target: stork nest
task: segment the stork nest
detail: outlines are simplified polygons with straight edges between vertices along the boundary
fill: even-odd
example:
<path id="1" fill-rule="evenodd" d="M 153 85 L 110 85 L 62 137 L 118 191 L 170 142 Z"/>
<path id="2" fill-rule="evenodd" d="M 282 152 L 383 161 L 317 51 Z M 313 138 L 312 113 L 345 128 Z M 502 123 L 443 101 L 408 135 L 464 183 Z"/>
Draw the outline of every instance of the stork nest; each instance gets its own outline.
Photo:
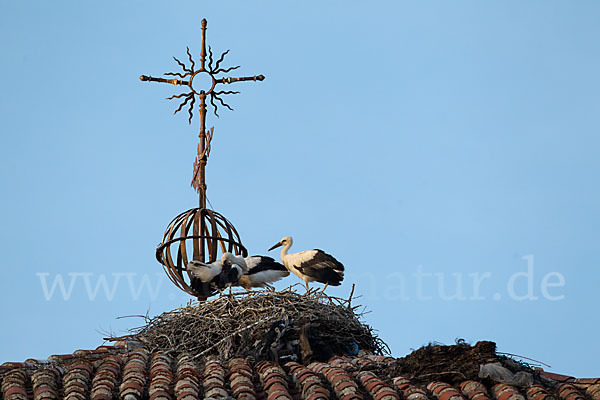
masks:
<path id="1" fill-rule="evenodd" d="M 352 305 L 354 286 L 348 299 L 333 297 L 315 291 L 299 294 L 291 287 L 283 291 L 248 291 L 222 295 L 214 300 L 203 302 L 190 302 L 187 306 L 147 319 L 147 325 L 130 330 L 131 334 L 125 336 L 105 338 L 110 341 L 125 340 L 142 342 L 150 351 L 169 351 L 178 354 L 185 352 L 200 360 L 212 355 L 224 359 L 235 357 L 252 357 L 258 360 L 295 360 L 307 363 L 313 361 L 324 361 L 334 354 L 351 354 L 359 349 L 370 351 L 376 354 L 389 353 L 389 348 L 374 332 L 372 328 L 361 322 L 362 313 L 356 313 L 361 305 Z"/>

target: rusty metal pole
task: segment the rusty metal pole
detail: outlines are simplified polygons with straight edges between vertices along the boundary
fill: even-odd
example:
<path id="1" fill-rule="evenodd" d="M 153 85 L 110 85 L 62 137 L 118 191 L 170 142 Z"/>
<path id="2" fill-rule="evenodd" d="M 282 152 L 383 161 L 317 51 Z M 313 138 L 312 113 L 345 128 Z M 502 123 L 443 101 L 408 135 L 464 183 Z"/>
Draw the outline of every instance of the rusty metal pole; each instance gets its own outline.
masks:
<path id="1" fill-rule="evenodd" d="M 200 143 L 198 157 L 200 170 L 199 171 L 199 208 L 201 209 L 206 208 L 206 193 L 207 189 L 205 175 L 205 168 L 207 163 L 206 146 L 206 129 L 205 125 L 206 109 L 206 95 L 201 95 L 200 98 L 201 103 L 200 106 L 200 135 L 199 133 Z"/>
<path id="2" fill-rule="evenodd" d="M 198 155 L 198 159 L 200 163 L 199 208 L 202 209 L 206 208 L 206 189 L 207 191 L 205 176 L 205 169 L 207 161 L 207 157 L 205 149 L 206 147 L 206 128 L 205 124 L 206 118 L 206 94 L 202 93 L 200 97 L 201 102 L 200 107 L 200 151 Z M 206 36 L 207 20 L 204 18 L 201 22 L 202 36 L 202 41 L 200 57 L 200 72 L 206 71 L 205 67 L 206 51 Z"/>

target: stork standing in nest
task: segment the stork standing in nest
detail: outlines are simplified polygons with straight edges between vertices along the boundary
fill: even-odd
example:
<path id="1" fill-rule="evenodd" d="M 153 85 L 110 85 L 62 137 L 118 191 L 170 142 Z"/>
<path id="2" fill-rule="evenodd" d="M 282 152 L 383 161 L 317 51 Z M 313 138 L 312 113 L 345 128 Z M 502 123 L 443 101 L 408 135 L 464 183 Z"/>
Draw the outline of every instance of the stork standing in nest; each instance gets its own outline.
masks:
<path id="1" fill-rule="evenodd" d="M 209 263 L 205 263 L 195 260 L 188 262 L 187 269 L 192 273 L 191 288 L 195 291 L 202 297 L 207 297 L 215 294 L 218 289 L 222 289 L 228 286 L 234 285 L 238 283 L 241 276 L 247 272 L 247 266 L 243 259 L 241 259 L 228 252 L 224 252 L 220 260 Z"/>
<path id="2" fill-rule="evenodd" d="M 260 287 L 262 288 L 266 287 L 270 289 L 274 289 L 271 284 L 289 275 L 289 271 L 285 267 L 285 266 L 275 261 L 273 258 L 265 256 L 253 256 L 244 258 L 237 256 L 233 256 L 238 263 L 243 263 L 246 267 L 246 272 L 240 275 L 238 283 L 233 286 L 241 286 L 248 290 L 252 288 Z"/>
<path id="3" fill-rule="evenodd" d="M 309 250 L 288 254 L 288 251 L 294 242 L 291 237 L 285 237 L 269 249 L 270 251 L 278 247 L 283 246 L 281 253 L 281 260 L 285 267 L 302 279 L 305 283 L 307 291 L 309 290 L 308 282 L 316 282 L 325 283 L 322 292 L 328 285 L 339 286 L 344 276 L 344 266 L 332 256 L 319 249 Z"/>

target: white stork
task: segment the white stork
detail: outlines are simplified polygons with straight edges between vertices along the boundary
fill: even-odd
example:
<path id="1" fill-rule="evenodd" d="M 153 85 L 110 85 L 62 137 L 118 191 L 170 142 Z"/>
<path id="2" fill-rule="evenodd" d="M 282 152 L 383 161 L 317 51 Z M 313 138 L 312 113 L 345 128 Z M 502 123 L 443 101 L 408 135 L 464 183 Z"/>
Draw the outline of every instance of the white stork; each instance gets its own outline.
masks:
<path id="1" fill-rule="evenodd" d="M 281 264 L 275 261 L 273 258 L 265 256 L 253 256 L 244 258 L 237 256 L 233 256 L 240 266 L 241 262 L 246 266 L 246 270 L 240 275 L 238 283 L 234 286 L 241 286 L 248 290 L 254 287 L 267 287 L 272 288 L 271 284 L 289 275 L 288 270 Z"/>
<path id="2" fill-rule="evenodd" d="M 292 237 L 284 237 L 281 241 L 272 246 L 269 250 L 270 251 L 278 247 L 283 246 L 281 253 L 281 260 L 285 267 L 302 279 L 305 283 L 308 292 L 309 289 L 308 282 L 316 281 L 325 284 L 323 292 L 328 285 L 339 286 L 344 276 L 344 266 L 332 256 L 318 249 L 304 251 L 289 254 L 287 253 L 293 243 Z"/>
<path id="3" fill-rule="evenodd" d="M 239 258 L 228 252 L 224 252 L 220 260 L 215 261 L 211 263 L 205 263 L 195 260 L 189 261 L 187 268 L 192 274 L 192 289 L 206 296 L 212 295 L 218 287 L 220 289 L 237 283 L 239 279 L 247 270 L 244 260 Z"/>

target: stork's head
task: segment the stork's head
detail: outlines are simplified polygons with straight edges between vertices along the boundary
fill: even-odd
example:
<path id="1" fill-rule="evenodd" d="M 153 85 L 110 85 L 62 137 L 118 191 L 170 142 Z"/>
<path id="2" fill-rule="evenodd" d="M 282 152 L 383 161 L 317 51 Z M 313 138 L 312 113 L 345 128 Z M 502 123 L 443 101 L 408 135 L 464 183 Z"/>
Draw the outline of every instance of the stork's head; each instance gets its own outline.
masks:
<path id="1" fill-rule="evenodd" d="M 225 252 L 222 256 L 221 261 L 224 263 L 228 262 L 231 264 L 235 264 L 239 266 L 244 274 L 248 272 L 247 264 L 246 263 L 243 257 L 240 257 L 236 256 L 229 252 Z"/>
<path id="2" fill-rule="evenodd" d="M 288 236 L 282 238 L 279 242 L 272 246 L 269 250 L 270 251 L 278 247 L 283 246 L 291 246 L 293 242 L 292 238 Z"/>
<path id="3" fill-rule="evenodd" d="M 237 266 L 233 266 L 229 271 L 227 278 L 227 281 L 226 286 L 229 287 L 237 285 L 241 277 L 245 275 L 241 268 Z"/>

